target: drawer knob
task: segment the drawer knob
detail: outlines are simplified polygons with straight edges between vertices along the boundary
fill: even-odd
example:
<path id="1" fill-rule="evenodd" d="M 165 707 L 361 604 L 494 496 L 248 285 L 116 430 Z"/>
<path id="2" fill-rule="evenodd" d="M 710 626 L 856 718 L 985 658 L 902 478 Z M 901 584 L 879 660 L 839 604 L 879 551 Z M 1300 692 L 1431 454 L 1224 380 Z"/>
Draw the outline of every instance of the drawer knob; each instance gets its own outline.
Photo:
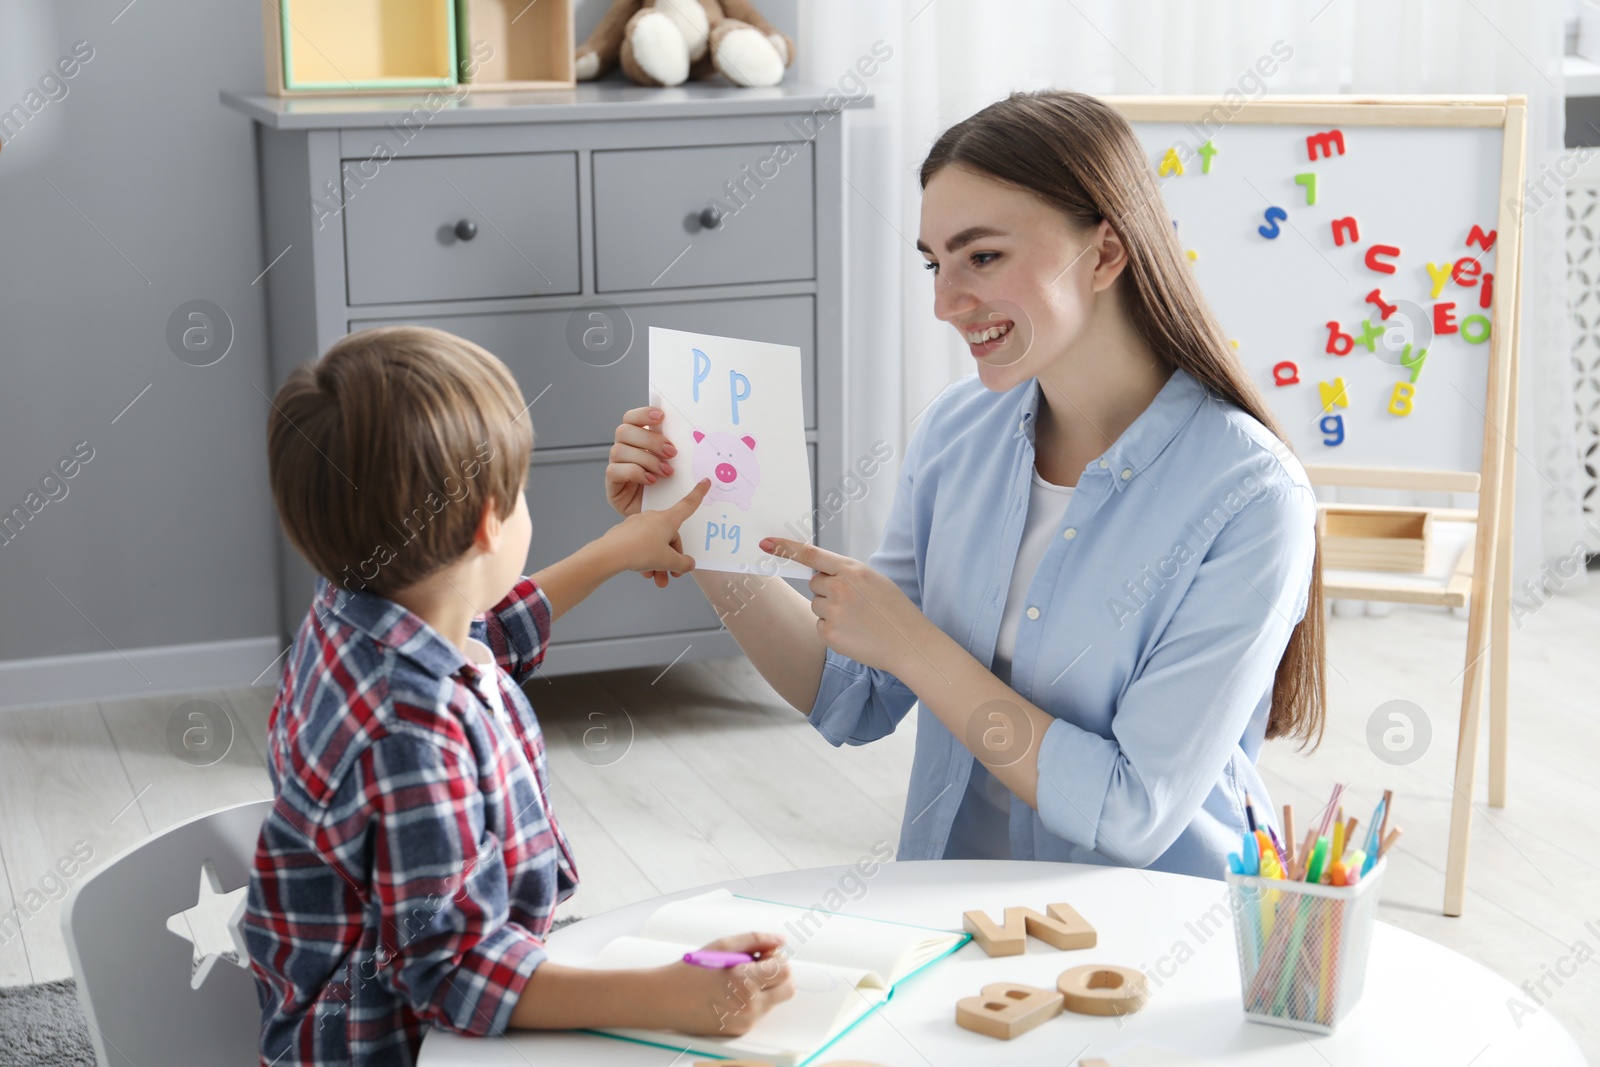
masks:
<path id="1" fill-rule="evenodd" d="M 717 229 L 720 225 L 723 218 L 722 214 L 716 206 L 712 205 L 705 208 L 699 215 L 699 222 L 704 229 Z"/>
<path id="2" fill-rule="evenodd" d="M 454 224 L 454 232 L 459 241 L 470 241 L 478 234 L 478 226 L 473 220 L 463 219 Z"/>

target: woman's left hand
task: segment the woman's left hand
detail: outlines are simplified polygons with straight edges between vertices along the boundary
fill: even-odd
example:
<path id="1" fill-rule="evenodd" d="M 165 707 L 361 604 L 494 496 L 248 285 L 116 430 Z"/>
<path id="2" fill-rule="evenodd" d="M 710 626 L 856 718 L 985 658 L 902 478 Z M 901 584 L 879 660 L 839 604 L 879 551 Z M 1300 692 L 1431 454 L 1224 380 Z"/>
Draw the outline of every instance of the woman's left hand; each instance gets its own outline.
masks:
<path id="1" fill-rule="evenodd" d="M 894 672 L 911 657 L 921 655 L 918 644 L 922 630 L 932 624 L 894 582 L 863 562 L 801 542 L 769 537 L 759 543 L 762 550 L 783 558 L 791 559 L 817 571 L 808 582 L 813 595 L 811 607 L 818 620 L 817 633 L 829 648 L 868 667 Z"/>

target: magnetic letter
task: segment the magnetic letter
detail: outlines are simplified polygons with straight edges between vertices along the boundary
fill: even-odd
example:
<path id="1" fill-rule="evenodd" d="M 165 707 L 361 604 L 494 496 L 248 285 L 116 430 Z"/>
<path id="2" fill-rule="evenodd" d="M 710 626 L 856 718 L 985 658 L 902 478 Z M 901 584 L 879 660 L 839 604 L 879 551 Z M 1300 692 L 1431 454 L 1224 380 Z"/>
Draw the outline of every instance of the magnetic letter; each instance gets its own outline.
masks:
<path id="1" fill-rule="evenodd" d="M 1355 340 L 1363 344 L 1369 352 L 1375 352 L 1375 342 L 1385 334 L 1386 328 L 1368 321 L 1363 321 L 1361 336 Z"/>
<path id="2" fill-rule="evenodd" d="M 1345 384 L 1342 377 L 1336 377 L 1332 383 L 1324 382 L 1319 382 L 1319 391 L 1323 412 L 1329 412 L 1335 407 L 1348 407 L 1348 401 Z"/>
<path id="3" fill-rule="evenodd" d="M 1337 321 L 1330 321 L 1326 324 L 1329 330 L 1329 337 L 1325 349 L 1326 353 L 1342 356 L 1348 354 L 1353 348 L 1354 340 L 1351 335 L 1341 331 Z"/>
<path id="4" fill-rule="evenodd" d="M 1474 257 L 1463 257 L 1455 262 L 1451 271 L 1452 280 L 1464 287 L 1474 287 L 1481 270 L 1481 263 Z"/>
<path id="5" fill-rule="evenodd" d="M 1306 205 L 1311 206 L 1316 203 L 1316 191 L 1317 175 L 1313 172 L 1294 175 L 1294 182 L 1305 187 Z"/>
<path id="6" fill-rule="evenodd" d="M 1318 159 L 1317 151 L 1320 147 L 1324 158 L 1328 158 L 1335 154 L 1330 148 L 1330 144 L 1337 149 L 1337 154 L 1341 155 L 1345 154 L 1345 143 L 1341 130 L 1335 130 L 1309 135 L 1306 139 L 1308 159 L 1314 162 Z"/>
<path id="7" fill-rule="evenodd" d="M 1272 369 L 1275 385 L 1282 386 L 1299 383 L 1298 366 L 1290 360 L 1276 363 Z"/>
<path id="8" fill-rule="evenodd" d="M 1345 436 L 1342 415 L 1336 414 L 1323 415 L 1320 421 L 1320 429 L 1325 434 L 1334 435 L 1330 438 L 1324 438 L 1323 443 L 1328 446 L 1336 446 L 1342 444 Z"/>
<path id="9" fill-rule="evenodd" d="M 1444 302 L 1433 305 L 1433 329 L 1435 334 L 1448 334 L 1455 333 L 1459 330 L 1454 317 L 1454 310 L 1456 306 L 1454 302 Z"/>
<path id="10" fill-rule="evenodd" d="M 1212 158 L 1218 151 L 1209 140 L 1197 149 L 1202 158 L 1202 174 L 1209 174 L 1210 172 Z"/>
<path id="11" fill-rule="evenodd" d="M 1415 383 L 1422 370 L 1427 354 L 1427 348 L 1418 349 L 1413 357 L 1411 344 L 1407 344 L 1402 352 L 1400 359 L 1401 366 L 1410 371 L 1410 382 Z"/>
<path id="12" fill-rule="evenodd" d="M 1275 239 L 1280 233 L 1278 221 L 1287 219 L 1287 212 L 1280 207 L 1272 206 L 1265 210 L 1266 225 L 1258 227 L 1258 231 L 1264 238 Z"/>
<path id="13" fill-rule="evenodd" d="M 1430 294 L 1430 298 L 1437 299 L 1452 272 L 1452 264 L 1439 265 L 1429 262 L 1426 267 L 1433 284 Z"/>
<path id="14" fill-rule="evenodd" d="M 699 392 L 699 384 L 709 376 L 711 365 L 710 357 L 699 349 L 692 349 L 694 361 L 694 365 L 692 385 L 692 394 L 694 402 L 698 403 L 700 399 Z"/>
<path id="15" fill-rule="evenodd" d="M 1333 239 L 1337 246 L 1342 246 L 1347 239 L 1353 243 L 1358 243 L 1360 239 L 1357 221 L 1352 215 L 1331 221 Z"/>
<path id="16" fill-rule="evenodd" d="M 1492 230 L 1485 233 L 1479 225 L 1474 225 L 1471 230 L 1466 240 L 1467 245 L 1479 244 L 1483 251 L 1487 252 L 1492 248 L 1498 231 Z"/>
<path id="17" fill-rule="evenodd" d="M 1368 268 L 1378 272 L 1389 274 L 1396 273 L 1396 267 L 1390 263 L 1379 262 L 1377 257 L 1382 256 L 1393 258 L 1398 257 L 1401 253 L 1398 247 L 1386 245 L 1375 245 L 1368 249 L 1364 261 Z"/>
<path id="18" fill-rule="evenodd" d="M 1380 319 L 1385 320 L 1397 310 L 1397 305 L 1388 304 L 1383 301 L 1380 290 L 1375 288 L 1365 298 L 1366 302 L 1375 304 L 1381 312 Z"/>
<path id="19" fill-rule="evenodd" d="M 750 396 L 750 383 L 748 378 L 735 370 L 730 370 L 730 395 L 732 423 L 737 426 L 740 422 L 739 415 L 739 403 Z"/>
<path id="20" fill-rule="evenodd" d="M 1491 327 L 1489 319 L 1479 314 L 1472 314 L 1463 319 L 1460 325 L 1460 334 L 1462 338 L 1470 343 L 1477 344 L 1485 341 L 1490 337 Z"/>
<path id="21" fill-rule="evenodd" d="M 1394 387 L 1388 407 L 1389 412 L 1397 416 L 1405 416 L 1410 414 L 1413 408 L 1414 385 L 1403 382 L 1397 382 Z"/>
<path id="22" fill-rule="evenodd" d="M 1158 175 L 1164 177 L 1175 174 L 1181 176 L 1184 171 L 1182 162 L 1174 148 L 1169 148 L 1164 155 L 1158 169 Z"/>
<path id="23" fill-rule="evenodd" d="M 1485 273 L 1483 276 L 1483 283 L 1480 290 L 1480 307 L 1486 309 L 1491 306 L 1494 277 L 1494 273 Z"/>

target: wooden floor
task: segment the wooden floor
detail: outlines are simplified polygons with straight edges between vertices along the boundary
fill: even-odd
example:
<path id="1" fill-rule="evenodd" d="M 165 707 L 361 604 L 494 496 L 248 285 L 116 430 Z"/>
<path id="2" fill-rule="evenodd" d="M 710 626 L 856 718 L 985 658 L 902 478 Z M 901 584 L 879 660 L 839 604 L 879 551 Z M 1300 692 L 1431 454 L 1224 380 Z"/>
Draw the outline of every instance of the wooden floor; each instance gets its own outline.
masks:
<path id="1" fill-rule="evenodd" d="M 1466 622 L 1441 611 L 1398 607 L 1386 617 L 1332 618 L 1329 628 L 1331 714 L 1326 740 L 1312 756 L 1270 744 L 1260 763 L 1276 804 L 1291 801 L 1304 818 L 1320 806 L 1335 780 L 1347 782 L 1363 819 L 1383 787 L 1397 791 L 1395 819 L 1406 831 L 1383 889 L 1381 918 L 1450 946 L 1522 986 L 1525 1009 L 1551 1012 L 1565 1023 L 1591 1058 L 1600 1063 L 1600 679 L 1600 581 L 1586 591 L 1550 601 L 1513 633 L 1510 804 L 1501 811 L 1486 807 L 1486 770 L 1480 770 L 1466 913 L 1456 920 L 1440 915 Z M 584 885 L 561 913 L 586 916 L 664 892 L 763 872 L 856 861 L 881 841 L 897 842 L 914 738 L 910 723 L 890 739 L 864 748 L 833 750 L 741 659 L 531 682 L 529 690 L 547 733 L 557 815 L 574 844 Z M 47 981 L 71 974 L 59 928 L 61 883 L 50 873 L 64 855 L 93 853 L 87 869 L 194 813 L 271 795 L 262 757 L 270 687 L 0 713 L 0 917 L 0 985 Z M 227 756 L 209 767 L 192 767 L 174 756 L 166 735 L 173 710 L 190 698 L 209 701 L 227 710 L 238 730 Z M 1434 736 L 1423 758 L 1403 768 L 1382 762 L 1367 744 L 1367 720 L 1380 704 L 1398 697 L 1422 707 Z"/>

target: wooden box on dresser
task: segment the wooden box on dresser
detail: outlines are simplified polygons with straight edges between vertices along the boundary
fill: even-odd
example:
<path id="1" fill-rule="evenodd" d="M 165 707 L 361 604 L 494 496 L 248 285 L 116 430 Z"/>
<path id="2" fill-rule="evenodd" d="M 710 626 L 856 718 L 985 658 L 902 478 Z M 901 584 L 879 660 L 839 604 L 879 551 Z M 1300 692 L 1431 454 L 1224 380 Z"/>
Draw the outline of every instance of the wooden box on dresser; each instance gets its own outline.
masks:
<path id="1" fill-rule="evenodd" d="M 839 93 L 800 84 L 757 90 L 696 85 L 664 90 L 597 82 L 550 92 L 294 100 L 223 93 L 223 101 L 256 123 L 273 383 L 350 331 L 379 323 L 413 322 L 439 326 L 479 343 L 508 363 L 528 401 L 537 437 L 528 490 L 534 527 L 529 572 L 569 553 L 616 520 L 604 498 L 603 473 L 613 429 L 626 409 L 648 402 L 647 328 L 657 326 L 795 345 L 802 350 L 806 431 L 814 487 L 844 473 L 843 144 Z M 624 574 L 558 621 L 544 669 L 553 675 L 737 654 L 737 647 L 691 580 L 660 590 Z M 279 534 L 281 626 L 291 636 L 307 610 L 313 574 Z M 839 550 L 840 524 L 825 524 L 818 543 Z"/>

